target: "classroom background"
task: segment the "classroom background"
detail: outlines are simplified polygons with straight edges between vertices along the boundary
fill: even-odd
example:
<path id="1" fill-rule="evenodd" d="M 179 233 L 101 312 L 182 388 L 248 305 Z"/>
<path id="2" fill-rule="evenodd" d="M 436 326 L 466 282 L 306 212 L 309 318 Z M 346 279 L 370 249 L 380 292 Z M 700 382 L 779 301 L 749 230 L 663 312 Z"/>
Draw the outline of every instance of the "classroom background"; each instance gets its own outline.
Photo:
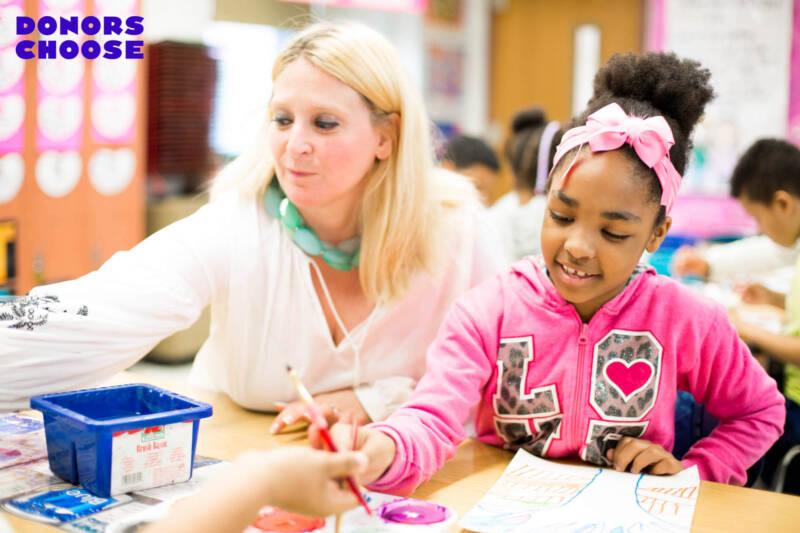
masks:
<path id="1" fill-rule="evenodd" d="M 696 60 L 710 69 L 716 95 L 695 131 L 691 158 L 674 207 L 670 231 L 659 250 L 641 257 L 663 275 L 677 277 L 675 253 L 689 246 L 714 266 L 710 276 L 682 275 L 681 281 L 739 314 L 743 320 L 780 333 L 785 316 L 743 303 L 737 288 L 744 281 L 757 281 L 782 294 L 789 291 L 800 247 L 780 249 L 758 234 L 757 224 L 730 194 L 730 179 L 738 158 L 757 138 L 782 138 L 800 147 L 800 0 L 0 0 L 0 301 L 27 294 L 33 287 L 81 277 L 160 229 L 194 212 L 208 201 L 207 188 L 218 172 L 252 142 L 266 117 L 273 61 L 287 41 L 304 25 L 319 20 L 352 20 L 372 27 L 392 41 L 425 102 L 434 134 L 431 149 L 448 169 L 448 142 L 463 135 L 483 140 L 495 153 L 500 167 L 475 179 L 490 221 L 501 224 L 507 219 L 492 217 L 516 186 L 506 149 L 515 116 L 535 107 L 564 129 L 592 96 L 594 74 L 614 53 L 668 51 Z M 296 437 L 268 435 L 265 415 L 243 409 L 222 394 L 198 393 L 187 382 L 191 364 L 209 332 L 208 308 L 195 325 L 162 341 L 129 374 L 139 380 L 165 384 L 214 404 L 216 419 L 206 421 L 201 452 L 226 461 L 248 448 L 264 449 L 296 443 Z M 17 15 L 143 17 L 144 59 L 20 59 L 15 52 Z M 681 519 L 704 531 L 761 521 L 765 530 L 792 529 L 800 500 L 778 492 L 796 493 L 800 445 L 792 444 L 771 482 L 759 478 L 763 459 L 752 468 L 745 489 L 707 483 L 693 523 L 697 493 Z M 505 451 L 467 442 L 443 471 L 415 495 L 454 506 L 476 502 L 488 489 L 481 466 L 499 476 L 510 460 Z M 680 393 L 675 412 L 676 458 L 695 442 L 718 424 L 689 394 Z M 779 385 L 784 379 L 784 365 L 759 352 L 759 359 Z M 471 514 L 474 525 L 497 522 L 497 514 Z M 563 477 L 562 465 L 536 465 L 530 465 Z M 677 479 L 696 490 L 700 479 Z M 655 485 L 654 493 L 676 489 Z M 795 487 L 784 491 L 788 475 Z"/>
<path id="2" fill-rule="evenodd" d="M 501 154 L 514 113 L 536 105 L 563 124 L 587 103 L 596 69 L 616 52 L 670 50 L 709 66 L 717 95 L 696 133 L 691 165 L 684 178 L 670 233 L 660 250 L 646 259 L 660 272 L 668 275 L 671 255 L 680 245 L 731 241 L 756 234 L 756 224 L 728 194 L 728 181 L 737 157 L 758 137 L 779 137 L 800 143 L 800 0 L 316 0 L 5 0 L 0 1 L 0 295 L 21 295 L 38 285 L 74 278 L 96 269 L 117 251 L 128 249 L 156 230 L 190 213 L 206 202 L 205 187 L 218 170 L 241 151 L 264 119 L 273 59 L 286 39 L 307 21 L 321 19 L 360 21 L 380 31 L 398 48 L 415 84 L 421 89 L 437 133 L 435 150 L 457 133 L 480 137 Z M 47 14 L 144 16 L 145 60 L 20 60 L 14 53 L 14 17 L 23 13 L 38 17 Z M 153 352 L 142 370 L 183 372 L 207 334 L 208 318 L 206 314 L 194 327 L 164 341 Z M 508 163 L 501 157 L 501 170 L 488 195 L 489 205 L 513 187 Z"/>

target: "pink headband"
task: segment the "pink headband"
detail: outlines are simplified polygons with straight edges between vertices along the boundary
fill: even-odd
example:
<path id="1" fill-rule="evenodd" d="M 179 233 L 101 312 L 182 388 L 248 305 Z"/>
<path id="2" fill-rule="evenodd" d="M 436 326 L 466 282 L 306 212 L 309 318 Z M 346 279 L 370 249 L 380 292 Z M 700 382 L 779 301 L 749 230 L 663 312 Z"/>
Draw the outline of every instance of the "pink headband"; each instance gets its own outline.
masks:
<path id="1" fill-rule="evenodd" d="M 570 129 L 564 135 L 557 149 L 554 161 L 554 168 L 565 154 L 572 149 L 588 143 L 593 152 L 614 150 L 622 146 L 626 142 L 631 145 L 641 161 L 655 172 L 662 187 L 661 205 L 665 206 L 669 214 L 681 182 L 681 176 L 674 167 L 669 156 L 670 147 L 674 144 L 674 139 L 669 125 L 661 115 L 645 119 L 627 115 L 618 104 L 612 103 L 589 115 L 586 125 Z M 562 179 L 568 175 L 577 159 L 577 154 L 562 175 Z"/>

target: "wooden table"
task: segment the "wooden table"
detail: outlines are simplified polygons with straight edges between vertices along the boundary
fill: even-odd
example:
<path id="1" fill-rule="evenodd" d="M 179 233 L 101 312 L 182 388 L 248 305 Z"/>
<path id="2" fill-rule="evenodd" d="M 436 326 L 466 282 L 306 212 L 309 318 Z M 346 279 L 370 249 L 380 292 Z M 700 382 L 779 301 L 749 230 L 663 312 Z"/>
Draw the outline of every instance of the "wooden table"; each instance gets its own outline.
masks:
<path id="1" fill-rule="evenodd" d="M 758 490 L 749 489 L 702 481 L 692 528 L 696 532 L 755 532 L 800 531 L 800 498 Z M 182 384 L 158 382 L 158 385 L 212 404 L 214 408 L 214 416 L 201 422 L 196 453 L 230 461 L 241 453 L 251 448 L 265 449 L 304 442 L 305 437 L 302 433 L 274 436 L 267 432 L 274 416 L 245 410 L 237 405 L 224 394 L 201 391 Z M 478 501 L 501 475 L 513 455 L 509 452 L 470 440 L 460 447 L 456 456 L 428 482 L 419 488 L 413 496 L 432 500 L 453 507 L 461 517 Z M 56 531 L 50 527 L 5 514 L 4 516 L 18 532 Z M 130 382 L 130 375 L 121 381 Z"/>

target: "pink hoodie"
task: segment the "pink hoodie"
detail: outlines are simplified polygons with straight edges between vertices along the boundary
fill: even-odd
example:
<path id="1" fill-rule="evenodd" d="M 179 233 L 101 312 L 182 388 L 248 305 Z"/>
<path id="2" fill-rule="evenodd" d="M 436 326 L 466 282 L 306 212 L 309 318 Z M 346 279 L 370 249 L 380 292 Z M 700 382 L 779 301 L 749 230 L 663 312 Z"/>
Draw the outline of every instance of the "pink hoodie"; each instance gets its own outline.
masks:
<path id="1" fill-rule="evenodd" d="M 382 477 L 369 487 L 374 490 L 409 493 L 439 469 L 465 437 L 464 426 L 472 407 L 477 404 L 476 431 L 480 441 L 512 449 L 523 448 L 542 457 L 579 457 L 594 464 L 609 465 L 604 455 L 607 435 L 627 435 L 644 438 L 671 451 L 674 441 L 674 407 L 677 389 L 688 391 L 721 422 L 711 435 L 694 443 L 682 461 L 685 466 L 697 465 L 701 479 L 743 485 L 747 469 L 776 441 L 782 431 L 785 413 L 784 401 L 772 379 L 768 377 L 738 337 L 722 308 L 648 268 L 637 272 L 621 293 L 601 307 L 587 325 L 554 288 L 540 259 L 528 258 L 464 295 L 450 311 L 427 355 L 427 370 L 409 402 L 384 422 L 372 425 L 393 437 L 398 449 L 394 461 Z"/>

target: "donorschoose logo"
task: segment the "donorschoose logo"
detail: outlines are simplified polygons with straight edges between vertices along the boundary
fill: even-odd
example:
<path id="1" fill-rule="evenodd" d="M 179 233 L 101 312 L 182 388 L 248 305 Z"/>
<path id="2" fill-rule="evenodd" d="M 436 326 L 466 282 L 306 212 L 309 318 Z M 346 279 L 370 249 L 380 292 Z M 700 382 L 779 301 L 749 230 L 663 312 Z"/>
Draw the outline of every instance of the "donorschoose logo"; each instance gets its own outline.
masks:
<path id="1" fill-rule="evenodd" d="M 58 58 L 71 59 L 81 56 L 91 60 L 100 57 L 107 59 L 143 59 L 143 43 L 142 39 L 132 40 L 128 36 L 140 36 L 143 32 L 143 17 L 139 16 L 117 17 L 113 16 L 57 17 L 47 15 L 36 19 L 26 16 L 18 16 L 16 20 L 16 35 L 21 36 L 31 36 L 37 29 L 39 40 L 25 39 L 19 41 L 16 46 L 16 55 L 24 60 L 36 58 L 43 59 L 54 59 Z M 83 41 L 80 36 L 88 36 Z"/>

